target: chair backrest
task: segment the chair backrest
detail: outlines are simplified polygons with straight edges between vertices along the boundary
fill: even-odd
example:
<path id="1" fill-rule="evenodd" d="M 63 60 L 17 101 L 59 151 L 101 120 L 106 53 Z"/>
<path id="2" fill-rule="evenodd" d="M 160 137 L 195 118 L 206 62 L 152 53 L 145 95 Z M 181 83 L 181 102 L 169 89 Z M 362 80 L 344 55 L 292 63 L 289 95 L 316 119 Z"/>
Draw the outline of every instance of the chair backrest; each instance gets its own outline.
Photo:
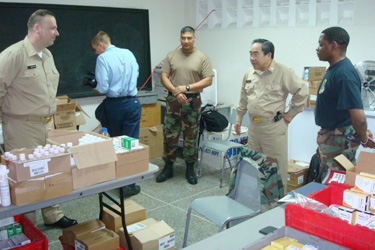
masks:
<path id="1" fill-rule="evenodd" d="M 228 196 L 233 199 L 245 206 L 250 208 L 254 211 L 260 211 L 260 192 L 258 186 L 258 174 L 257 165 L 253 166 L 249 161 L 242 160 L 238 165 L 236 180 L 235 187 Z"/>
<path id="2" fill-rule="evenodd" d="M 228 122 L 229 122 L 228 134 L 225 138 L 225 140 L 228 140 L 230 138 L 230 134 L 232 130 L 232 128 L 236 121 L 236 117 L 237 113 L 236 109 L 232 109 Z M 249 117 L 247 111 L 243 118 L 241 126 L 248 127 L 249 121 Z"/>

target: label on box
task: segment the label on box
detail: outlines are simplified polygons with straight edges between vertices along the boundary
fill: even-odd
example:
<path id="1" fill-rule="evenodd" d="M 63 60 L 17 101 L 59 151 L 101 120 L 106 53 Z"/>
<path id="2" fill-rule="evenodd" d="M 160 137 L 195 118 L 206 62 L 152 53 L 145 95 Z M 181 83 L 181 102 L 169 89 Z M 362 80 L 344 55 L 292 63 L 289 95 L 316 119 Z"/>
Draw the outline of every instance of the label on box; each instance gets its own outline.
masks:
<path id="1" fill-rule="evenodd" d="M 141 229 L 146 228 L 147 226 L 141 223 L 137 223 L 130 225 L 126 227 L 128 232 L 129 233 L 133 233 L 131 232 L 137 231 Z"/>
<path id="2" fill-rule="evenodd" d="M 70 162 L 71 166 L 75 166 L 75 161 L 73 156 L 71 154 L 70 157 Z"/>
<path id="3" fill-rule="evenodd" d="M 48 162 L 52 160 L 49 158 L 50 159 L 45 159 L 41 160 L 28 162 L 24 163 L 24 167 L 29 167 L 30 172 L 30 176 L 33 177 L 38 175 L 45 174 L 49 172 L 48 166 Z"/>
<path id="4" fill-rule="evenodd" d="M 159 240 L 159 250 L 165 250 L 171 248 L 175 246 L 175 233 L 168 235 L 167 236 L 160 239 Z"/>
<path id="5" fill-rule="evenodd" d="M 76 240 L 75 241 L 75 250 L 85 250 L 85 246 L 81 243 Z"/>
<path id="6" fill-rule="evenodd" d="M 302 184 L 304 181 L 304 175 L 300 175 L 302 176 L 299 176 L 297 181 L 298 185 Z"/>

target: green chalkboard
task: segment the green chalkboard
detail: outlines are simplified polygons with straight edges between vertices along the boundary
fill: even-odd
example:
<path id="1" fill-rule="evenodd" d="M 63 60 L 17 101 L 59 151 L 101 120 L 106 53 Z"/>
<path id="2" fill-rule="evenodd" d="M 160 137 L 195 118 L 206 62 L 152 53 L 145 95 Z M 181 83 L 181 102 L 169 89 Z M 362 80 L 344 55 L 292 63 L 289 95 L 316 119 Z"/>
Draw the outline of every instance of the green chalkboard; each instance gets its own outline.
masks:
<path id="1" fill-rule="evenodd" d="M 58 95 L 67 95 L 73 98 L 96 96 L 95 92 L 88 86 L 84 84 L 87 71 L 95 72 L 96 55 L 93 51 L 90 42 L 93 36 L 100 30 L 107 32 L 111 37 L 112 43 L 118 47 L 126 48 L 133 52 L 137 60 L 140 69 L 138 81 L 138 87 L 142 86 L 150 75 L 151 71 L 149 28 L 149 21 L 148 10 L 120 8 L 96 7 L 64 5 L 35 4 L 13 3 L 0 3 L 0 51 L 21 40 L 23 40 L 27 33 L 27 21 L 30 15 L 37 9 L 47 9 L 55 14 L 60 35 L 56 40 L 54 45 L 49 48 L 54 56 L 56 66 L 60 74 L 60 80 L 58 90 Z M 149 81 L 143 90 L 151 90 L 151 83 Z"/>

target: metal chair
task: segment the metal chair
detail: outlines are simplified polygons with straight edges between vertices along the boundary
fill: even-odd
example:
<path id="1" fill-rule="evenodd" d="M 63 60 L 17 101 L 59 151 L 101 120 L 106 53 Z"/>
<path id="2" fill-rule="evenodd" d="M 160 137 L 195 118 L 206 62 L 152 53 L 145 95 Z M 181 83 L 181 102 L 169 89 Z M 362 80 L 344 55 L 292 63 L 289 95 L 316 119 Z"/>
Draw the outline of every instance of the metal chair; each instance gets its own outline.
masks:
<path id="1" fill-rule="evenodd" d="M 183 245 L 186 248 L 192 209 L 201 214 L 214 223 L 219 226 L 219 232 L 223 230 L 225 226 L 228 228 L 252 217 L 260 213 L 260 194 L 258 186 L 258 171 L 256 162 L 252 166 L 251 161 L 242 160 L 238 166 L 235 185 L 231 192 L 225 196 L 214 196 L 199 198 L 193 201 L 188 210 Z"/>
<path id="2" fill-rule="evenodd" d="M 202 149 L 200 155 L 199 163 L 197 167 L 197 177 L 200 178 L 201 174 L 203 158 L 204 154 L 205 148 L 210 148 L 214 150 L 222 152 L 223 162 L 221 167 L 220 184 L 220 188 L 222 187 L 224 174 L 225 164 L 225 160 L 227 160 L 231 169 L 232 169 L 232 165 L 229 158 L 228 152 L 233 149 L 234 150 L 247 146 L 242 144 L 230 141 L 229 139 L 232 132 L 232 128 L 236 121 L 236 111 L 237 110 L 233 109 L 229 121 L 228 133 L 224 140 L 210 140 L 202 142 Z M 243 118 L 242 126 L 248 127 L 249 121 L 249 117 L 247 112 Z"/>

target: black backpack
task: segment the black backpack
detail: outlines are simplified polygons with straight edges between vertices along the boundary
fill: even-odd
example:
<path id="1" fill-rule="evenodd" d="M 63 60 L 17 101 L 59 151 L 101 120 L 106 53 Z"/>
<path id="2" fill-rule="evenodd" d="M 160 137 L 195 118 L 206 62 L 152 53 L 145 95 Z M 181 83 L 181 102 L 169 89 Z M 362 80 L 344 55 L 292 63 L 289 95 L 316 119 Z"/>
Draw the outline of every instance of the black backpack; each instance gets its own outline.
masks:
<path id="1" fill-rule="evenodd" d="M 312 157 L 310 163 L 307 178 L 306 184 L 310 182 L 316 182 L 320 183 L 322 182 L 321 177 L 322 173 L 321 173 L 319 157 L 317 153 L 315 153 Z"/>
<path id="2" fill-rule="evenodd" d="M 228 121 L 226 117 L 217 111 L 215 110 L 213 105 L 208 104 L 202 108 L 201 111 L 200 125 L 199 130 L 199 135 L 198 144 L 199 146 L 199 141 L 202 134 L 204 130 L 205 129 L 210 132 L 220 132 L 224 130 L 228 125 Z"/>

